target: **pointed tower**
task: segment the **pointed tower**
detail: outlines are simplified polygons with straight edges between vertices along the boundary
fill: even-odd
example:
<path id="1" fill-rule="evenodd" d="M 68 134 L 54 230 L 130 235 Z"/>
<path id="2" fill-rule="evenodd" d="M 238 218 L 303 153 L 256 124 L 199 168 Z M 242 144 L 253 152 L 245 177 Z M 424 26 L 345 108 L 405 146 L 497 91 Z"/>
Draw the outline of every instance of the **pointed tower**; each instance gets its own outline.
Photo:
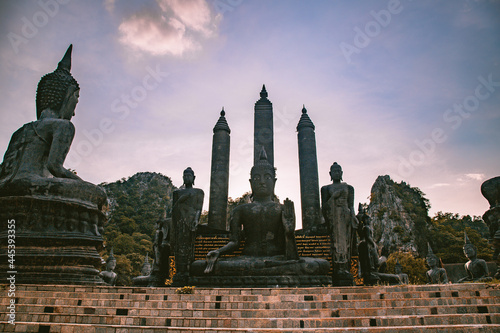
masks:
<path id="1" fill-rule="evenodd" d="M 306 235 L 319 228 L 321 221 L 320 200 L 319 191 L 318 168 L 315 137 L 315 127 L 310 119 L 304 106 L 302 110 L 302 115 L 297 126 L 298 138 L 299 166 L 301 195 L 302 217 L 302 224 L 303 230 Z"/>
<path id="2" fill-rule="evenodd" d="M 227 208 L 228 192 L 229 170 L 230 142 L 230 129 L 226 121 L 224 107 L 216 124 L 213 129 L 212 161 L 211 170 L 209 207 L 208 222 L 208 226 L 215 229 L 223 230 L 227 230 Z"/>
<path id="3" fill-rule="evenodd" d="M 264 84 L 259 96 L 262 97 L 255 103 L 254 112 L 254 165 L 259 159 L 259 154 L 263 146 L 267 154 L 269 163 L 274 167 L 274 155 L 273 112 L 272 103 L 267 99 L 268 95 Z"/>

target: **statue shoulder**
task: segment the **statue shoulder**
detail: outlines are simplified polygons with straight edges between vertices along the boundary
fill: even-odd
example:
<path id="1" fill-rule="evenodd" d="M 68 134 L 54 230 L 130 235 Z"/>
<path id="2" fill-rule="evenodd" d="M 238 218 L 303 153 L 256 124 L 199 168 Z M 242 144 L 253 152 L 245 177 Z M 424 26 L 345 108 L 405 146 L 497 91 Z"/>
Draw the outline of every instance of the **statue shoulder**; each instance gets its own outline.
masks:
<path id="1" fill-rule="evenodd" d="M 48 118 L 49 119 L 44 119 L 34 122 L 35 129 L 39 134 L 43 136 L 44 134 L 49 132 L 56 136 L 60 138 L 73 138 L 75 134 L 75 128 L 74 124 L 70 121 L 66 119 Z M 62 139 L 65 141 L 68 139 Z"/>

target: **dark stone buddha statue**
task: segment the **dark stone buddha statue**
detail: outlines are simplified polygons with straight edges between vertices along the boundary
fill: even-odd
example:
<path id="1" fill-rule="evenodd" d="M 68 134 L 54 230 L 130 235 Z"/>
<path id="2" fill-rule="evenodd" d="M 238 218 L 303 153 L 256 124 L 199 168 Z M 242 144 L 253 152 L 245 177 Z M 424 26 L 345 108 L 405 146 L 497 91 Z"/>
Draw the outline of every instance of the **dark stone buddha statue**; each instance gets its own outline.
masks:
<path id="1" fill-rule="evenodd" d="M 112 248 L 109 255 L 108 259 L 106 261 L 106 270 L 101 272 L 100 276 L 106 284 L 110 285 L 111 286 L 115 286 L 116 284 L 117 279 L 118 275 L 114 272 L 117 263 L 116 259 L 113 254 L 113 248 Z"/>
<path id="2" fill-rule="evenodd" d="M 493 258 L 496 262 L 497 266 L 497 270 L 494 276 L 496 279 L 500 279 L 500 176 L 486 180 L 481 186 L 481 191 L 484 197 L 488 200 L 490 207 L 483 215 L 483 221 L 489 226 L 489 242 L 493 247 L 494 251 Z"/>
<path id="3" fill-rule="evenodd" d="M 193 188 L 195 177 L 194 171 L 189 167 L 183 171 L 183 186 L 173 192 L 172 213 L 172 237 L 174 248 L 175 264 L 176 272 L 173 278 L 172 285 L 177 286 L 184 286 L 188 285 L 189 273 L 190 264 L 194 261 L 194 248 L 196 233 L 203 206 L 204 193 L 202 189 Z"/>
<path id="4" fill-rule="evenodd" d="M 475 282 L 487 282 L 493 280 L 489 275 L 489 271 L 485 260 L 477 258 L 477 249 L 470 241 L 466 233 L 464 232 L 465 243 L 463 248 L 465 256 L 470 260 L 465 263 L 464 267 L 467 274 L 467 276 L 457 281 L 459 283 L 472 281 Z"/>
<path id="5" fill-rule="evenodd" d="M 24 125 L 13 134 L 4 158 L 0 172 L 0 196 L 26 196 L 75 201 L 99 209 L 106 203 L 106 195 L 103 189 L 99 187 L 84 181 L 73 172 L 63 167 L 64 162 L 69 150 L 75 134 L 75 128 L 70 120 L 75 114 L 75 109 L 78 102 L 80 89 L 77 82 L 70 73 L 72 45 L 71 45 L 55 71 L 42 77 L 38 85 L 36 97 L 37 120 Z"/>
<path id="6" fill-rule="evenodd" d="M 364 225 L 360 234 L 361 240 L 358 246 L 360 275 L 363 279 L 364 285 L 373 285 L 383 283 L 394 285 L 403 283 L 400 275 L 384 273 L 379 272 L 380 263 L 378 253 L 378 248 L 373 238 L 373 232 L 370 224 Z"/>
<path id="7" fill-rule="evenodd" d="M 450 281 L 448 281 L 447 273 L 445 269 L 439 266 L 440 262 L 439 258 L 435 255 L 429 243 L 428 244 L 428 253 L 426 259 L 427 263 L 430 268 L 426 273 L 427 280 L 427 284 L 446 284 Z"/>
<path id="8" fill-rule="evenodd" d="M 262 149 L 259 161 L 252 167 L 250 180 L 253 202 L 238 206 L 232 211 L 230 219 L 230 242 L 219 249 L 208 252 L 206 260 L 195 261 L 191 266 L 191 280 L 195 285 L 232 286 L 280 286 L 313 285 L 329 284 L 331 281 L 328 275 L 329 265 L 327 260 L 304 257 L 299 257 L 295 240 L 295 218 L 293 202 L 287 199 L 283 204 L 274 201 L 275 170 L 267 160 L 266 152 Z M 223 255 L 232 253 L 239 248 L 243 241 L 244 245 L 240 256 L 229 257 Z"/>
<path id="9" fill-rule="evenodd" d="M 74 173 L 63 166 L 75 133 L 75 128 L 71 121 L 79 98 L 80 86 L 70 73 L 72 44 L 54 71 L 42 77 L 37 87 L 36 100 L 36 108 L 37 120 L 24 125 L 13 134 L 0 168 L 0 238 L 6 238 L 6 221 L 12 219 L 16 220 L 16 264 L 20 273 L 18 283 L 103 284 L 98 275 L 102 259 L 98 252 L 103 243 L 102 234 L 104 222 L 106 218 L 102 210 L 107 201 L 103 188 L 84 181 Z M 0 252 L 0 258 L 6 255 L 3 247 Z"/>
<path id="10" fill-rule="evenodd" d="M 341 166 L 335 162 L 331 167 L 329 173 L 333 184 L 326 185 L 321 188 L 322 214 L 329 228 L 331 238 L 332 250 L 333 276 L 333 281 L 334 285 L 353 285 L 355 280 L 350 272 L 351 256 L 356 246 L 355 242 L 356 236 L 355 234 L 358 227 L 358 221 L 354 209 L 354 188 L 341 180 L 343 173 Z"/>
<path id="11" fill-rule="evenodd" d="M 133 278 L 132 281 L 134 285 L 141 286 L 145 286 L 149 285 L 151 279 L 151 275 L 152 269 L 151 265 L 149 262 L 149 257 L 148 252 L 145 257 L 144 262 L 141 269 L 141 275 Z"/>

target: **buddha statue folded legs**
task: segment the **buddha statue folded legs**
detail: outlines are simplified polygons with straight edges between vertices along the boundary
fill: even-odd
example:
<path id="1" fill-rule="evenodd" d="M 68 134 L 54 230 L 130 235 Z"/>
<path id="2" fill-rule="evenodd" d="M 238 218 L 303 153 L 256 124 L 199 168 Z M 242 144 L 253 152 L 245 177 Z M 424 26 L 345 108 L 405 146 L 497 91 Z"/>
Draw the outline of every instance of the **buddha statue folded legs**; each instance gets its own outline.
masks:
<path id="1" fill-rule="evenodd" d="M 210 286 L 249 286 L 300 286 L 326 285 L 331 283 L 331 279 L 328 275 L 329 265 L 328 260 L 298 256 L 294 232 L 295 226 L 294 203 L 287 199 L 283 205 L 274 201 L 275 169 L 268 163 L 264 152 L 262 152 L 260 161 L 252 168 L 250 182 L 252 190 L 253 202 L 237 206 L 232 212 L 230 220 L 230 238 L 229 243 L 219 249 L 208 252 L 206 260 L 196 261 L 190 265 L 190 283 L 197 285 Z M 242 255 L 229 257 L 220 257 L 225 254 L 230 254 L 239 248 L 244 240 Z"/>
<path id="2" fill-rule="evenodd" d="M 80 91 L 79 85 L 70 73 L 72 45 L 71 45 L 55 71 L 44 76 L 38 84 L 36 100 L 37 112 L 37 120 L 24 125 L 13 134 L 0 169 L 0 224 L 6 224 L 8 220 L 14 220 L 16 229 L 16 262 L 17 270 L 26 272 L 19 275 L 16 281 L 20 283 L 102 283 L 96 268 L 101 265 L 101 257 L 97 251 L 102 245 L 102 234 L 105 216 L 102 210 L 107 200 L 104 190 L 100 187 L 84 181 L 73 172 L 63 167 L 75 133 L 74 125 L 70 121 L 74 114 Z M 7 238 L 6 227 L 1 227 L 0 238 Z M 1 248 L 0 259 L 7 255 L 6 249 Z"/>

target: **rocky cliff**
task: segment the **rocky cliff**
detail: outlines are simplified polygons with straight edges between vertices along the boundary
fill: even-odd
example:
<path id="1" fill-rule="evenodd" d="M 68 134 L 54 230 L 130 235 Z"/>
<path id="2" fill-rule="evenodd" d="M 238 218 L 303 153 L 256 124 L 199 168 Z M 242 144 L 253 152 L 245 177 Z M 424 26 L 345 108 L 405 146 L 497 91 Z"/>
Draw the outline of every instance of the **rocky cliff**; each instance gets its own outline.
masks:
<path id="1" fill-rule="evenodd" d="M 371 192 L 370 203 L 368 207 L 368 214 L 371 218 L 374 234 L 374 239 L 380 247 L 384 246 L 392 252 L 398 250 L 416 252 L 422 255 L 426 253 L 425 247 L 428 229 L 430 224 L 430 219 L 428 215 L 429 203 L 422 192 L 417 188 L 413 188 L 404 182 L 398 183 L 394 182 L 388 175 L 378 177 L 372 187 Z"/>

